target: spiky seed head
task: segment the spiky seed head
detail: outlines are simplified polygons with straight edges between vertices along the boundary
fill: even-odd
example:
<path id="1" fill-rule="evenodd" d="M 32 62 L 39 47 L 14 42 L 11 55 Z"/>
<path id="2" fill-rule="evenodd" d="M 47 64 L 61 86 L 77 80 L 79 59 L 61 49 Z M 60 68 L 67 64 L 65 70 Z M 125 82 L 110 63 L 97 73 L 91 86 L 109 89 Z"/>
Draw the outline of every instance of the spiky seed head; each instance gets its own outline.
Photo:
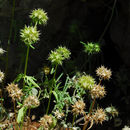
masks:
<path id="1" fill-rule="evenodd" d="M 40 125 L 44 127 L 44 129 L 49 130 L 49 129 L 53 122 L 53 117 L 49 115 L 45 115 L 40 119 L 39 123 L 40 121 Z"/>
<path id="2" fill-rule="evenodd" d="M 95 112 L 93 116 L 92 114 L 92 117 L 96 124 L 100 123 L 101 125 L 102 123 L 102 122 L 106 120 L 106 115 L 105 111 L 101 108 L 98 108 Z"/>
<path id="3" fill-rule="evenodd" d="M 6 51 L 1 48 L 0 49 L 0 55 L 3 55 Z"/>
<path id="4" fill-rule="evenodd" d="M 77 100 L 79 101 L 76 101 L 74 105 L 72 105 L 72 109 L 73 107 L 72 111 L 74 115 L 84 114 L 85 112 L 84 111 L 85 107 L 85 103 L 81 100 Z"/>
<path id="5" fill-rule="evenodd" d="M 21 29 L 20 34 L 22 40 L 26 45 L 30 45 L 37 42 L 38 41 L 39 41 L 40 32 L 38 31 L 36 26 L 32 27 L 34 26 L 27 26 L 25 25 L 24 29 Z"/>
<path id="6" fill-rule="evenodd" d="M 39 8 L 39 9 L 32 10 L 31 14 L 29 16 L 32 20 L 33 22 L 41 25 L 41 24 L 46 25 L 48 20 L 48 18 L 47 14 L 44 10 Z"/>
<path id="7" fill-rule="evenodd" d="M 3 81 L 4 77 L 4 73 L 0 70 L 0 83 Z"/>
<path id="8" fill-rule="evenodd" d="M 64 58 L 65 59 L 69 59 L 70 57 L 71 52 L 65 47 L 59 46 L 56 50 L 56 52 L 60 53 Z"/>
<path id="9" fill-rule="evenodd" d="M 105 107 L 105 112 L 111 116 L 114 117 L 119 115 L 117 114 L 119 114 L 117 110 L 114 106 L 110 106 L 106 108 Z"/>
<path id="10" fill-rule="evenodd" d="M 78 80 L 79 83 L 81 87 L 82 87 L 87 90 L 89 90 L 94 86 L 95 82 L 95 80 L 92 76 L 88 75 L 82 75 Z"/>
<path id="11" fill-rule="evenodd" d="M 52 64 L 58 65 L 62 65 L 63 61 L 64 60 L 70 58 L 70 54 L 71 54 L 69 50 L 65 47 L 57 47 L 59 48 L 54 50 L 56 51 L 51 51 L 51 53 L 49 55 L 48 60 L 52 62 Z"/>
<path id="12" fill-rule="evenodd" d="M 62 65 L 64 59 L 62 55 L 59 53 L 55 51 L 51 51 L 51 53 L 49 55 L 48 60 L 51 61 L 52 64 L 58 65 Z"/>
<path id="13" fill-rule="evenodd" d="M 44 65 L 43 70 L 46 76 L 47 75 L 50 73 L 50 68 L 46 66 L 45 67 Z"/>
<path id="14" fill-rule="evenodd" d="M 90 92 L 92 99 L 100 98 L 100 99 L 104 97 L 106 94 L 105 87 L 100 85 L 94 85 L 90 91 Z"/>
<path id="15" fill-rule="evenodd" d="M 122 130 L 130 130 L 130 127 L 125 125 L 123 129 L 122 127 Z"/>
<path id="16" fill-rule="evenodd" d="M 65 116 L 63 112 L 61 112 L 58 110 L 57 109 L 54 113 L 56 118 L 59 119 L 61 119 Z"/>
<path id="17" fill-rule="evenodd" d="M 104 67 L 104 66 L 100 66 L 102 67 L 97 68 L 96 72 L 97 76 L 101 77 L 100 78 L 105 80 L 105 79 L 109 80 L 110 79 L 112 74 L 111 70 Z"/>
<path id="18" fill-rule="evenodd" d="M 18 84 L 10 83 L 12 84 L 8 84 L 8 86 L 6 88 L 8 92 L 10 97 L 11 97 L 14 102 L 16 99 L 21 100 L 21 98 L 23 95 L 23 94 L 22 90 L 18 88 Z"/>
<path id="19" fill-rule="evenodd" d="M 24 101 L 24 103 L 23 103 L 25 107 L 32 108 L 38 107 L 40 104 L 40 102 L 36 96 L 29 95 Z"/>

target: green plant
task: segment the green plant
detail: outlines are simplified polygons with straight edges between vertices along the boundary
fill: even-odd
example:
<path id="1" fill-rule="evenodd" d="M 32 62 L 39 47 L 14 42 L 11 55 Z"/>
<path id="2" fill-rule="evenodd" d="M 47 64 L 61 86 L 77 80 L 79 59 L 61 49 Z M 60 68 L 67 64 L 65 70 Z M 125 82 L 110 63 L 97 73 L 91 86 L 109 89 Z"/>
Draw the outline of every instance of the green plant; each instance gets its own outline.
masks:
<path id="1" fill-rule="evenodd" d="M 105 121 L 110 119 L 118 115 L 117 110 L 112 106 L 105 109 L 99 107 L 98 100 L 96 99 L 101 99 L 105 97 L 106 93 L 106 89 L 102 84 L 102 80 L 109 80 L 112 74 L 111 70 L 103 66 L 96 69 L 96 74 L 99 78 L 97 83 L 95 78 L 84 72 L 77 72 L 71 77 L 63 72 L 58 75 L 57 71 L 59 66 L 60 68 L 64 63 L 64 61 L 70 59 L 71 51 L 64 46 L 60 46 L 49 53 L 48 59 L 51 63 L 50 67 L 45 66 L 43 69 L 45 76 L 41 81 L 37 80 L 36 77 L 27 75 L 27 70 L 29 54 L 29 48 L 35 49 L 34 44 L 41 39 L 39 37 L 41 32 L 37 29 L 39 25 L 46 25 L 48 19 L 47 14 L 44 10 L 40 9 L 36 9 L 31 12 L 30 16 L 29 16 L 32 20 L 31 26 L 27 26 L 25 25 L 24 29 L 21 29 L 20 34 L 21 39 L 27 47 L 25 62 L 24 72 L 19 74 L 13 82 L 7 85 L 6 89 L 9 93 L 9 97 L 11 97 L 13 103 L 14 115 L 14 121 L 8 119 L 10 122 L 7 128 L 24 129 L 30 129 L 31 121 L 30 114 L 31 116 L 31 109 L 34 109 L 40 106 L 40 102 L 46 98 L 47 98 L 48 104 L 46 108 L 45 107 L 46 111 L 39 121 L 39 130 L 50 129 L 48 130 L 60 129 L 61 127 L 75 129 L 73 128 L 80 129 L 79 122 L 84 121 L 83 130 L 87 128 L 89 129 L 95 124 L 101 124 Z M 100 48 L 99 44 L 95 43 L 90 43 L 86 44 L 81 42 L 85 46 L 85 51 L 89 56 L 100 52 Z M 0 71 L 0 82 L 2 82 L 4 78 L 4 73 Z M 0 89 L 1 103 L 2 105 L 2 89 Z M 90 106 L 87 106 L 85 101 L 87 101 Z M 74 119 L 68 119 L 72 115 Z M 64 77 L 65 78 L 65 82 L 61 79 Z M 89 123 L 90 124 L 89 128 L 88 127 Z M 52 106 L 50 109 L 50 105 Z"/>

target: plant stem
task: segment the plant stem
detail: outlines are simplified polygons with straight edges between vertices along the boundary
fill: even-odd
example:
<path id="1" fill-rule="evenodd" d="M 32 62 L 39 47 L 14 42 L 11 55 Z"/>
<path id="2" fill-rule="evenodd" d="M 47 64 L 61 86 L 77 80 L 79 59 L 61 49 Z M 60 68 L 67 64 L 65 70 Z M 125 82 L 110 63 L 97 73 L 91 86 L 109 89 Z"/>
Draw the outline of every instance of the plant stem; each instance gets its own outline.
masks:
<path id="1" fill-rule="evenodd" d="M 95 98 L 91 104 L 89 111 L 88 115 L 89 114 L 90 117 L 92 112 L 92 111 L 94 107 L 96 99 Z M 85 130 L 86 129 L 89 122 L 89 118 L 88 116 L 88 120 L 84 125 L 83 130 Z"/>
<path id="2" fill-rule="evenodd" d="M 50 103 L 52 94 L 53 87 L 55 80 L 55 79 L 57 68 L 58 65 L 56 65 L 55 70 L 55 72 L 53 76 L 53 83 L 50 89 L 49 101 L 48 104 L 46 112 L 47 115 L 50 107 Z"/>
<path id="3" fill-rule="evenodd" d="M 14 21 L 15 5 L 15 0 L 13 0 L 12 14 L 11 18 L 10 29 L 8 40 L 7 48 L 6 52 L 7 50 L 6 56 L 6 60 L 5 73 L 5 78 L 8 72 L 8 58 L 9 52 L 10 42 L 12 34 Z"/>
<path id="4" fill-rule="evenodd" d="M 72 127 L 73 128 L 76 117 L 76 115 L 73 115 Z"/>
<path id="5" fill-rule="evenodd" d="M 28 126 L 27 126 L 29 129 L 30 121 L 30 116 L 31 108 L 29 108 L 28 115 Z"/>
<path id="6" fill-rule="evenodd" d="M 25 62 L 24 75 L 25 76 L 27 72 L 28 59 L 29 55 L 29 50 L 30 46 L 28 44 L 27 49 L 27 50 Z M 23 79 L 23 88 L 25 85 L 25 81 Z"/>
<path id="7" fill-rule="evenodd" d="M 106 26 L 105 27 L 105 28 L 98 41 L 98 42 L 102 42 L 101 41 L 107 30 L 112 20 L 114 14 L 114 10 L 116 5 L 117 0 L 114 0 L 113 7 L 112 8 L 112 12 L 108 22 Z"/>
<path id="8" fill-rule="evenodd" d="M 14 109 L 15 119 L 15 123 L 17 120 L 16 115 L 16 111 L 15 108 L 16 110 L 15 106 L 16 108 L 15 101 L 14 99 L 13 101 Z"/>

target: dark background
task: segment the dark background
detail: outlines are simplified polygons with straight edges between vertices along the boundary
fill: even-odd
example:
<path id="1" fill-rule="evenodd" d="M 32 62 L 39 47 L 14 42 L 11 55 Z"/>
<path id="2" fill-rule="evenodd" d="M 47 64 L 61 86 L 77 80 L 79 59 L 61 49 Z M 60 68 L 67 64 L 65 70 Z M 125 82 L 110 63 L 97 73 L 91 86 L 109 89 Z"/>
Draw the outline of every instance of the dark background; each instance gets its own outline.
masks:
<path id="1" fill-rule="evenodd" d="M 112 72 L 112 77 L 109 82 L 105 82 L 107 93 L 107 97 L 100 101 L 102 106 L 106 107 L 112 104 L 114 106 L 118 109 L 119 113 L 119 117 L 108 122 L 104 123 L 102 127 L 99 126 L 92 129 L 106 129 L 110 130 L 117 129 L 121 129 L 125 125 L 130 125 L 130 98 L 129 94 L 130 80 L 130 37 L 130 0 L 15 0 L 15 9 L 11 36 L 10 38 L 9 57 L 8 74 L 6 78 L 8 83 L 9 82 L 13 81 L 17 74 L 21 73 L 23 71 L 26 48 L 23 42 L 21 42 L 19 35 L 20 29 L 22 29 L 26 23 L 27 26 L 31 21 L 28 16 L 31 10 L 37 8 L 43 8 L 48 14 L 49 20 L 47 25 L 38 27 L 41 33 L 40 42 L 35 44 L 35 50 L 31 49 L 30 54 L 28 68 L 28 75 L 38 75 L 40 71 L 44 65 L 49 65 L 47 59 L 49 52 L 58 46 L 63 45 L 70 49 L 71 53 L 72 53 L 71 58 L 68 62 L 64 63 L 60 70 L 58 71 L 65 70 L 63 71 L 72 75 L 74 72 L 79 71 L 89 73 L 92 75 L 95 75 L 95 69 L 101 65 L 111 68 Z M 12 13 L 13 0 L 0 0 L 0 46 L 6 50 L 9 38 L 10 29 L 10 25 L 12 17 Z M 88 65 L 88 55 L 83 52 L 83 46 L 79 41 L 88 42 L 99 42 L 101 46 L 101 53 L 96 55 L 91 56 L 91 66 Z M 1 70 L 5 70 L 5 62 L 6 53 L 0 60 Z"/>

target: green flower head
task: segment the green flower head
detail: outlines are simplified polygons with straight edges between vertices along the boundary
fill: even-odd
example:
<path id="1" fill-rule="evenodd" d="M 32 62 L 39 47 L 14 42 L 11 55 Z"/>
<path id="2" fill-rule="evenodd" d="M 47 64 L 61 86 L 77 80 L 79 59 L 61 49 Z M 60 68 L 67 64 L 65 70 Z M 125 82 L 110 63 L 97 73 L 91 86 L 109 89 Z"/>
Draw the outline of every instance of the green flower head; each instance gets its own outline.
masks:
<path id="1" fill-rule="evenodd" d="M 78 80 L 78 84 L 79 82 L 80 86 L 87 90 L 89 90 L 93 87 L 95 83 L 95 79 L 89 75 L 82 75 Z"/>
<path id="2" fill-rule="evenodd" d="M 55 51 L 51 51 L 51 53 L 49 55 L 48 60 L 49 60 L 53 63 L 51 64 L 55 64 L 58 65 L 56 64 L 62 65 L 64 59 L 62 55 L 59 53 Z"/>
<path id="3" fill-rule="evenodd" d="M 59 46 L 57 50 L 56 48 L 56 52 L 60 53 L 64 58 L 65 59 L 69 59 L 70 57 L 71 52 L 65 47 Z"/>
<path id="4" fill-rule="evenodd" d="M 29 17 L 31 18 L 34 23 L 46 25 L 48 20 L 48 17 L 46 12 L 42 9 L 36 9 L 32 11 Z"/>
<path id="5" fill-rule="evenodd" d="M 59 48 L 54 50 L 56 51 L 51 51 L 51 53 L 49 55 L 48 61 L 49 59 L 52 63 L 53 64 L 57 64 L 58 66 L 58 64 L 61 65 L 62 65 L 63 61 L 64 60 L 70 58 L 70 54 L 71 54 L 69 50 L 65 47 L 57 47 Z"/>
<path id="6" fill-rule="evenodd" d="M 39 42 L 39 35 L 40 35 L 39 31 L 38 31 L 36 26 L 32 27 L 34 26 L 28 26 L 27 28 L 26 24 L 24 29 L 21 29 L 20 35 L 22 40 L 26 45 L 30 45 L 37 42 L 38 40 Z"/>
<path id="7" fill-rule="evenodd" d="M 84 46 L 85 49 L 83 50 L 90 55 L 91 54 L 99 53 L 100 51 L 100 47 L 99 43 L 92 43 L 92 42 L 85 44 L 87 43 L 81 42 Z"/>

